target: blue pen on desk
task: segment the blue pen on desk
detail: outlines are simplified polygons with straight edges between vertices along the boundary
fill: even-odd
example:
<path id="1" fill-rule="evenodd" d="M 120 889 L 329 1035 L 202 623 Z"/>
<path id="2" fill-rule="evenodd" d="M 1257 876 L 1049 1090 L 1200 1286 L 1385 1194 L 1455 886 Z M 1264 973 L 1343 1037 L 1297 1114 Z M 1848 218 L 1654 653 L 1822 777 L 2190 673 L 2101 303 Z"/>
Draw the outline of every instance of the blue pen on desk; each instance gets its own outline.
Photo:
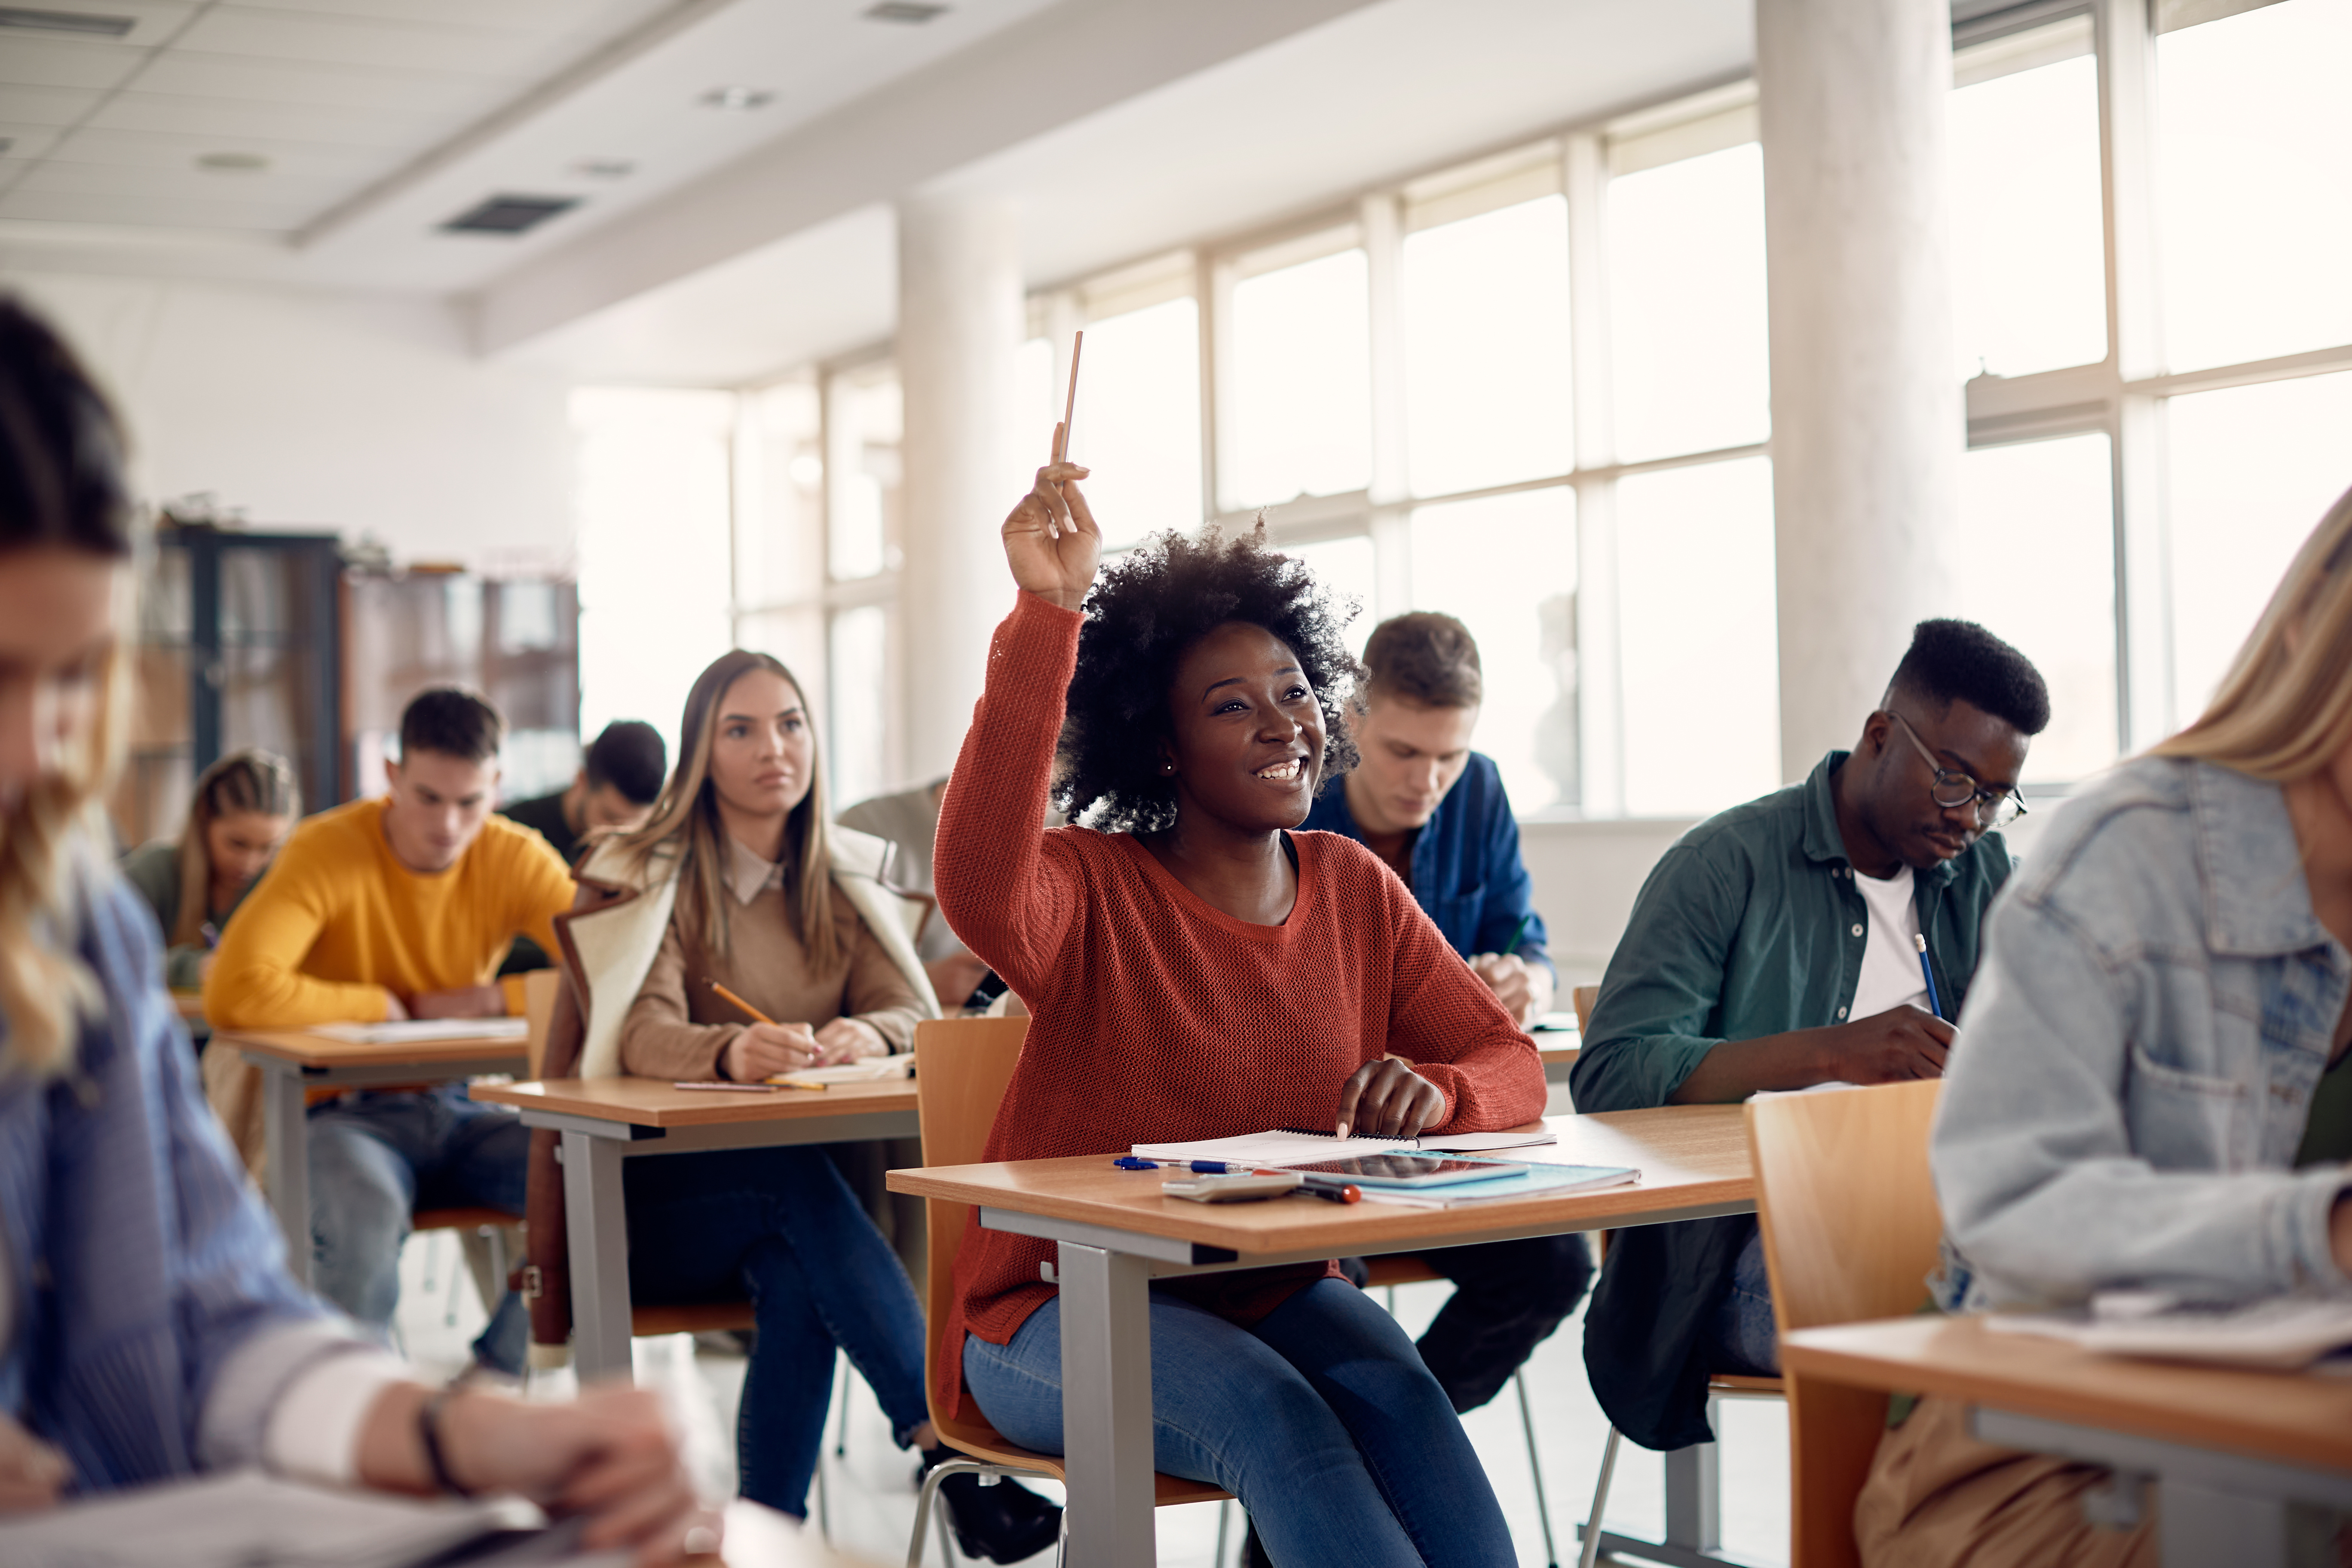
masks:
<path id="1" fill-rule="evenodd" d="M 1940 1020 L 1943 1016 L 1924 934 L 1916 934 L 1914 939 L 1932 1013 Z"/>
<path id="2" fill-rule="evenodd" d="M 1158 1161 L 1129 1155 L 1116 1158 L 1113 1163 L 1118 1168 L 1139 1171 L 1166 1168 L 1187 1170 L 1198 1174 L 1254 1174 L 1259 1168 L 1246 1163 L 1206 1160 L 1182 1161 Z"/>

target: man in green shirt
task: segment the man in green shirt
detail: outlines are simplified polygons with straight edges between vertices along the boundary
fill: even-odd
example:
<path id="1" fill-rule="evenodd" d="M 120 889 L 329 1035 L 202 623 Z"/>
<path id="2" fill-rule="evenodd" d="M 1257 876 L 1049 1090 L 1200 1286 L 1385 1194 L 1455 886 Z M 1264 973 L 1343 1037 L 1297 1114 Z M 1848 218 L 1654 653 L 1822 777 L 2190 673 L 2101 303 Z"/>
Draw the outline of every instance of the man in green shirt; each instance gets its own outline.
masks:
<path id="1" fill-rule="evenodd" d="M 2022 809 L 2015 792 L 2030 742 L 2049 721 L 2049 697 L 2039 672 L 2015 649 L 1970 622 L 1924 621 L 1853 752 L 1830 752 L 1804 782 L 1710 818 L 1676 841 L 1649 876 L 1604 978 L 1570 1085 L 1580 1112 L 1742 1100 L 1757 1091 L 1937 1077 L 1978 955 L 1981 919 L 2012 867 L 1999 827 Z M 1779 1357 L 1755 1219 L 1738 1216 L 1619 1232 L 1589 1310 L 1585 1355 L 1594 1393 L 1620 1431 L 1647 1447 L 1666 1450 L 1710 1441 L 1705 1386 L 1711 1373 L 1774 1373 Z"/>
<path id="2" fill-rule="evenodd" d="M 621 720 L 609 722 L 587 750 L 573 781 L 562 792 L 500 805 L 498 813 L 541 834 L 567 866 L 576 866 L 589 833 L 598 829 L 630 830 L 646 821 L 666 779 L 666 744 L 656 728 L 641 721 Z M 554 960 L 528 937 L 518 937 L 499 970 L 500 976 L 551 967 Z"/>

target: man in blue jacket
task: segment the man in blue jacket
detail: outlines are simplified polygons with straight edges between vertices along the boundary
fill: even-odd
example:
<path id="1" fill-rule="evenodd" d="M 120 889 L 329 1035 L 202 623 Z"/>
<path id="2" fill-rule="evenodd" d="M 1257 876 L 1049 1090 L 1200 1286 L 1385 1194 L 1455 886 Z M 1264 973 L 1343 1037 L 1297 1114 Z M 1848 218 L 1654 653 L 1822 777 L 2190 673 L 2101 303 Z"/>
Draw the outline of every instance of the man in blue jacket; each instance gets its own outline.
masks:
<path id="1" fill-rule="evenodd" d="M 1494 761 L 1468 748 L 1483 697 L 1477 647 L 1465 626 L 1447 615 L 1415 613 L 1391 618 L 1375 628 L 1363 655 L 1370 674 L 1363 706 L 1350 722 L 1362 759 L 1339 789 L 1321 795 L 1303 826 L 1358 838 L 1391 866 L 1453 946 L 1524 1026 L 1550 1009 L 1556 981 L 1507 794 Z M 1581 1237 L 1572 1234 L 1443 1249 L 1423 1255 L 1423 1261 L 1458 1288 L 1418 1343 L 1424 1360 L 1460 1412 L 1486 1404 L 1576 1306 L 1591 1277 L 1591 1259 Z"/>
<path id="2" fill-rule="evenodd" d="M 1604 977 L 1570 1083 L 1580 1112 L 1743 1100 L 1758 1091 L 1938 1077 L 1978 960 L 1983 917 L 2012 868 L 2000 828 L 2021 810 L 2016 789 L 2032 739 L 2051 713 L 2043 679 L 2020 652 L 1972 622 L 1924 621 L 1852 751 L 1830 751 L 1803 782 L 1714 816 L 1677 839 L 1648 877 Z M 1669 1450 L 1711 1441 L 1706 1389 L 1710 1373 L 1775 1374 L 1780 1357 L 1756 1219 L 1735 1216 L 1619 1231 L 1585 1322 L 1589 1380 L 1614 1426 L 1641 1445 Z"/>

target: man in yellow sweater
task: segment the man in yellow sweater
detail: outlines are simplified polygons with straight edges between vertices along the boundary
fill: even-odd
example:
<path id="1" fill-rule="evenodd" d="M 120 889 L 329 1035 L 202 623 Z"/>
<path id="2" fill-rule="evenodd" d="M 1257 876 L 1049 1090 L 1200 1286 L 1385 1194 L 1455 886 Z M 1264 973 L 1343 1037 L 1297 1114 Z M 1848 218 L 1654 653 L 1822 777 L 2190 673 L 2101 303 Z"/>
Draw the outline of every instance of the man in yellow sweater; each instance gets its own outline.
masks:
<path id="1" fill-rule="evenodd" d="M 205 1015 L 216 1029 L 292 1027 L 342 1021 L 486 1016 L 521 1012 L 520 977 L 505 991 L 492 977 L 514 936 L 526 935 L 554 952 L 551 917 L 571 906 L 574 886 L 563 863 L 540 835 L 494 816 L 503 721 L 485 700 L 445 687 L 420 693 L 402 715 L 400 761 L 387 764 L 388 795 L 336 807 L 303 821 L 225 931 L 205 986 Z M 362 1322 L 388 1328 L 398 1298 L 398 1258 L 415 1207 L 484 1205 L 521 1213 L 529 1133 L 510 1113 L 468 1100 L 461 1083 L 426 1090 L 352 1090 L 311 1109 L 309 1138 L 315 1287 Z M 509 1293 L 474 1347 L 478 1359 L 500 1372 L 520 1373 L 528 1326 L 520 1301 Z"/>

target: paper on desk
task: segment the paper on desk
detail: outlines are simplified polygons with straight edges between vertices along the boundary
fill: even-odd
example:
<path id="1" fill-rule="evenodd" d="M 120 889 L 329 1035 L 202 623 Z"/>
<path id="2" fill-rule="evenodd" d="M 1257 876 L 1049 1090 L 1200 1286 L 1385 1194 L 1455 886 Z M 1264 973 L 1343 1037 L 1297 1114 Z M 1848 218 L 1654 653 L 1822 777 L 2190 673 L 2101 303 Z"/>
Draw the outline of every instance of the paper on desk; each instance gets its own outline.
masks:
<path id="1" fill-rule="evenodd" d="M 833 1066 L 806 1068 L 770 1077 L 766 1082 L 815 1086 L 903 1079 L 912 1075 L 915 1058 L 911 1052 L 864 1058 Z"/>
<path id="2" fill-rule="evenodd" d="M 496 1017 L 463 1019 L 416 1019 L 367 1023 L 349 1023 L 318 1026 L 310 1032 L 356 1044 L 377 1045 L 425 1043 L 466 1039 L 521 1042 L 528 1038 L 527 1018 Z"/>
<path id="3" fill-rule="evenodd" d="M 2182 1305 L 2155 1292 L 2104 1292 L 2088 1309 L 2062 1312 L 1988 1314 L 1984 1321 L 1988 1331 L 2058 1338 L 2101 1353 L 2285 1370 L 2304 1368 L 2352 1342 L 2352 1301 L 2289 1296 L 2231 1308 Z"/>
<path id="4" fill-rule="evenodd" d="M 1282 1130 L 1227 1138 L 1133 1145 L 1131 1152 L 1137 1157 L 1180 1161 L 1205 1160 L 1273 1166 L 1295 1164 L 1328 1159 L 1412 1152 L 1479 1152 L 1553 1143 L 1558 1140 L 1549 1128 L 1533 1131 L 1438 1135 L 1419 1139 L 1396 1139 L 1360 1136 L 1339 1139 L 1328 1134 Z"/>
<path id="5" fill-rule="evenodd" d="M 163 1563 L 182 1568 L 407 1568 L 519 1521 L 511 1505 L 490 1502 L 427 1502 L 380 1494 L 309 1487 L 248 1470 L 215 1477 L 126 1489 L 0 1523 L 0 1561 L 14 1568 L 143 1568 Z"/>

